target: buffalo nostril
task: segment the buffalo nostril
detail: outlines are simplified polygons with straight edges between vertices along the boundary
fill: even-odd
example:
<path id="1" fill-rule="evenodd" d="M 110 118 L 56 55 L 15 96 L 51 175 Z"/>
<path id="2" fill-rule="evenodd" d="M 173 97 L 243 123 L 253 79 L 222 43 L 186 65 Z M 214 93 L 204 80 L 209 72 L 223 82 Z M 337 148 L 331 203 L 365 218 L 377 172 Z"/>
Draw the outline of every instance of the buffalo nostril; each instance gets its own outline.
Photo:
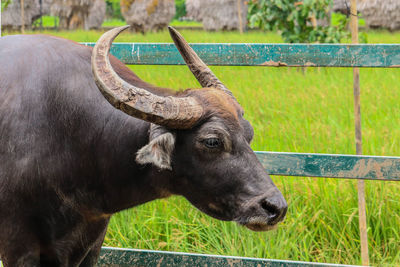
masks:
<path id="1" fill-rule="evenodd" d="M 286 214 L 287 210 L 287 204 L 285 200 L 284 200 L 282 196 L 272 196 L 274 197 L 264 199 L 260 202 L 262 209 L 266 211 L 269 216 L 269 224 L 273 225 L 279 222 L 280 221 L 282 221 Z"/>
<path id="2" fill-rule="evenodd" d="M 278 207 L 271 203 L 267 200 L 263 200 L 265 201 L 262 201 L 261 205 L 263 209 L 272 215 L 279 213 L 278 208 Z"/>

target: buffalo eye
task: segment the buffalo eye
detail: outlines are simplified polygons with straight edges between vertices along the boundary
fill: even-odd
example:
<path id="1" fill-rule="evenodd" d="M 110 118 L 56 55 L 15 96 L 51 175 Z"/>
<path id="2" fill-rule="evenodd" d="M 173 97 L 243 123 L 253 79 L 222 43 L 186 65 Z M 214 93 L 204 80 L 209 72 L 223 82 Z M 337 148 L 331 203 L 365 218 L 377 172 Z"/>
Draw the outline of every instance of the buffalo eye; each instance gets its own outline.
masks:
<path id="1" fill-rule="evenodd" d="M 219 138 L 208 138 L 203 141 L 204 145 L 209 148 L 217 148 L 221 146 L 222 142 Z"/>

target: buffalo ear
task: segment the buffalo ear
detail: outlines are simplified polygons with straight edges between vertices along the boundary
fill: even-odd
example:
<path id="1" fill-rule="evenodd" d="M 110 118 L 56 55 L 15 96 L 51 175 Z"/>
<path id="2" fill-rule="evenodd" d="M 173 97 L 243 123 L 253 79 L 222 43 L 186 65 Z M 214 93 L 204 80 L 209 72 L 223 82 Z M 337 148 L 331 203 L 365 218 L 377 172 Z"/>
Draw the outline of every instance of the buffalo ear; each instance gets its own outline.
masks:
<path id="1" fill-rule="evenodd" d="M 150 142 L 139 150 L 136 155 L 136 162 L 143 165 L 146 164 L 152 164 L 157 167 L 161 169 L 165 169 L 172 170 L 171 163 L 171 158 L 175 143 L 175 135 L 167 130 L 163 127 L 157 126 L 152 125 L 150 129 Z"/>

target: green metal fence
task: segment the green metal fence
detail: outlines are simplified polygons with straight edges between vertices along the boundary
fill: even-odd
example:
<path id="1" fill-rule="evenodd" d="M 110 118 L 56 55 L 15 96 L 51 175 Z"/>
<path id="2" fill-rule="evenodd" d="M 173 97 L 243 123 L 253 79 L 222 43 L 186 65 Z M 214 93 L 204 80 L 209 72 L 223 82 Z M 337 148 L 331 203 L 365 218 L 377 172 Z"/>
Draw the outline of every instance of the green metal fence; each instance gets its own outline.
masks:
<path id="1" fill-rule="evenodd" d="M 123 249 L 103 247 L 101 253 L 98 265 L 101 267 L 112 266 L 140 266 L 157 267 L 161 266 L 165 267 L 174 266 L 206 266 L 229 267 L 259 267 L 263 266 L 274 267 L 327 267 L 352 266 L 350 265 L 327 264 L 319 263 L 303 262 L 265 259 L 211 255 L 187 253 L 144 250 L 128 249 Z"/>
<path id="2" fill-rule="evenodd" d="M 215 43 L 213 44 L 192 44 L 191 46 L 207 65 L 232 66 L 294 66 L 317 67 L 375 67 L 396 68 L 400 67 L 400 45 L 394 44 L 361 44 L 357 45 L 341 44 L 253 44 L 237 43 L 233 44 L 221 43 L 222 44 Z M 113 43 L 111 49 L 111 53 L 126 64 L 157 65 L 183 65 L 185 64 L 174 44 L 168 43 Z M 89 46 L 94 46 L 96 43 L 82 43 Z"/>
<path id="3" fill-rule="evenodd" d="M 209 65 L 242 66 L 272 66 L 276 67 L 287 66 L 322 67 L 367 67 L 400 68 L 400 44 L 374 44 L 360 45 L 338 44 L 193 44 L 192 46 L 202 59 Z M 400 157 L 365 156 L 269 152 L 261 151 L 256 154 L 268 173 L 273 175 L 327 177 L 334 178 L 366 179 L 388 181 L 400 181 Z M 220 256 L 154 251 L 110 248 L 102 248 L 99 266 L 244 266 L 343 266 L 345 265 L 325 264 L 276 260 Z M 161 65 L 180 65 L 185 63 L 173 44 L 165 43 L 114 43 L 110 52 L 126 64 Z M 85 43 L 85 45 L 94 46 L 94 43 Z"/>

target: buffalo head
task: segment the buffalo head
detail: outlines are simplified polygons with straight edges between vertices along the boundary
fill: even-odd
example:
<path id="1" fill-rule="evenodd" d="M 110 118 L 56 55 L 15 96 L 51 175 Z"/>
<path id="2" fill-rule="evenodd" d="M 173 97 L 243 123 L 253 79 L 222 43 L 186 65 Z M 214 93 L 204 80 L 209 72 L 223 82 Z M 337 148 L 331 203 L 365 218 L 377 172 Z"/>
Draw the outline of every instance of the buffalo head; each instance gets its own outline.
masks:
<path id="1" fill-rule="evenodd" d="M 168 193 L 183 195 L 197 208 L 209 215 L 222 220 L 232 220 L 255 231 L 269 230 L 285 217 L 287 206 L 285 199 L 266 173 L 250 147 L 250 143 L 253 137 L 253 128 L 245 118 L 243 110 L 232 94 L 219 80 L 190 47 L 180 34 L 174 28 L 169 28 L 172 37 L 184 60 L 203 88 L 199 89 L 190 89 L 168 96 L 161 96 L 144 88 L 140 88 L 128 83 L 118 76 L 111 66 L 108 56 L 111 44 L 115 37 L 128 27 L 124 26 L 105 33 L 96 44 L 92 56 L 92 68 L 97 85 L 104 96 L 113 106 L 131 116 L 150 122 L 149 143 L 137 152 L 136 160 L 138 164 L 151 164 L 161 172 L 165 172 L 166 181 L 163 186 Z"/>

